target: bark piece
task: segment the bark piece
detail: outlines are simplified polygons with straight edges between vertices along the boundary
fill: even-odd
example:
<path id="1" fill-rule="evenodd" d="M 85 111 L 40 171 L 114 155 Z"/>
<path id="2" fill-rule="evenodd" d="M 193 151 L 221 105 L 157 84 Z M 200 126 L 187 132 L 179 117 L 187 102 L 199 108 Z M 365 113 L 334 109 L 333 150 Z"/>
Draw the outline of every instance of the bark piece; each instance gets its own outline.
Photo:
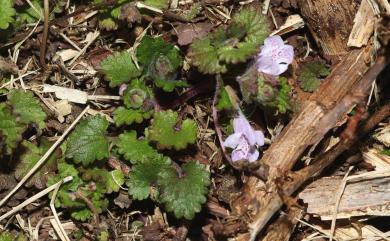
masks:
<path id="1" fill-rule="evenodd" d="M 371 48 L 368 47 L 364 49 L 351 51 L 333 70 L 331 74 L 327 76 L 320 88 L 312 95 L 303 108 L 287 126 L 270 147 L 263 155 L 262 162 L 270 167 L 270 177 L 275 177 L 291 169 L 294 164 L 308 147 L 320 141 L 327 132 L 336 125 L 336 124 L 344 115 L 347 110 L 339 109 L 333 114 L 326 116 L 345 96 L 360 79 L 363 74 L 367 71 L 368 67 L 366 60 L 370 55 Z"/>
<path id="2" fill-rule="evenodd" d="M 360 47 L 367 44 L 369 39 L 374 31 L 375 15 L 374 10 L 370 4 L 369 0 L 362 0 L 358 11 L 355 17 L 353 27 L 349 37 L 347 45 L 350 47 Z"/>
<path id="3" fill-rule="evenodd" d="M 332 57 L 347 54 L 348 50 L 347 41 L 353 25 L 354 16 L 357 11 L 358 1 L 354 0 L 353 1 L 347 0 L 336 0 L 332 1 L 326 0 L 298 0 L 298 5 L 310 31 L 318 45 L 326 56 Z"/>
<path id="4" fill-rule="evenodd" d="M 379 178 L 360 181 L 358 182 L 348 183 L 341 198 L 337 216 L 338 219 L 343 218 L 349 218 L 353 216 L 371 215 L 380 216 L 390 216 L 390 177 L 385 177 L 383 178 Z M 299 196 L 304 202 L 308 204 L 307 212 L 313 214 L 319 215 L 322 220 L 331 220 L 336 202 L 334 193 L 337 193 L 342 181 L 343 177 L 325 177 L 327 178 L 322 178 L 312 183 L 299 194 Z"/>
<path id="5" fill-rule="evenodd" d="M 390 170 L 390 156 L 389 156 L 379 153 L 379 151 L 374 148 L 371 149 L 363 153 L 363 157 L 364 161 L 370 164 L 375 167 L 375 170 Z"/>

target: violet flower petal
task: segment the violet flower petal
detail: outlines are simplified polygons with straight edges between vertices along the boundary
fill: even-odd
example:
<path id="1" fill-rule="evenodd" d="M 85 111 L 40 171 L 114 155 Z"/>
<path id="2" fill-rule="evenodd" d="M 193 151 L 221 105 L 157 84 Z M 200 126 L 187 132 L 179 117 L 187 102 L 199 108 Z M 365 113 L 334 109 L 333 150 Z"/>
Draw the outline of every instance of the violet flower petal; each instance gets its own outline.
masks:
<path id="1" fill-rule="evenodd" d="M 265 142 L 264 137 L 265 139 L 263 132 L 261 131 L 255 131 L 255 136 L 256 144 L 259 146 L 263 146 L 264 144 L 264 140 Z"/>
<path id="2" fill-rule="evenodd" d="M 250 162 L 255 162 L 259 157 L 259 151 L 256 149 L 253 150 L 255 151 L 248 153 L 247 160 Z"/>
<path id="3" fill-rule="evenodd" d="M 242 133 L 247 139 L 249 143 L 249 145 L 255 145 L 255 131 L 250 124 L 244 115 L 240 112 L 238 116 L 239 117 L 234 118 L 233 123 L 234 132 L 237 133 Z"/>
<path id="4" fill-rule="evenodd" d="M 242 137 L 242 133 L 238 133 L 236 132 L 228 136 L 226 140 L 224 141 L 223 145 L 226 147 L 232 148 L 233 149 L 237 147 L 239 145 L 241 137 Z"/>
<path id="5" fill-rule="evenodd" d="M 264 46 L 261 47 L 261 51 L 256 60 L 258 71 L 267 74 L 276 76 L 279 75 L 287 70 L 288 66 L 293 61 L 294 53 L 292 45 L 285 45 L 281 37 L 276 35 L 267 38 L 264 42 Z"/>

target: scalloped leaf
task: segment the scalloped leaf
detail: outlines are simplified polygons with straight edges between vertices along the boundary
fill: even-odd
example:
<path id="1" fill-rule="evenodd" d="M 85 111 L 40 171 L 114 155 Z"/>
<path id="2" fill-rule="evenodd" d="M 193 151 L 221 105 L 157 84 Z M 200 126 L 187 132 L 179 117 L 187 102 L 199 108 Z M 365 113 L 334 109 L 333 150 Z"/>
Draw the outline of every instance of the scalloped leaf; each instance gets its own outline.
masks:
<path id="1" fill-rule="evenodd" d="M 193 64 L 202 72 L 208 74 L 225 73 L 227 70 L 226 64 L 242 62 L 248 59 L 257 52 L 259 47 L 268 35 L 267 19 L 260 11 L 259 9 L 252 7 L 245 7 L 235 14 L 227 29 L 220 27 L 207 38 L 195 40 L 191 45 L 189 53 Z"/>
<path id="2" fill-rule="evenodd" d="M 84 222 L 88 220 L 92 217 L 92 212 L 87 208 L 82 209 L 77 211 L 73 211 L 70 216 L 76 220 Z"/>
<path id="3" fill-rule="evenodd" d="M 113 118 L 117 126 L 128 125 L 130 125 L 134 123 L 141 123 L 145 120 L 151 118 L 153 114 L 153 110 L 145 111 L 138 109 L 128 109 L 124 107 L 117 107 L 113 113 Z"/>
<path id="4" fill-rule="evenodd" d="M 185 218 L 189 220 L 194 218 L 195 214 L 201 210 L 202 204 L 206 202 L 206 195 L 208 191 L 208 187 L 210 184 L 210 174 L 204 167 L 204 166 L 194 161 L 191 161 L 182 165 L 182 169 L 184 173 L 183 177 L 179 177 L 176 170 L 172 168 L 168 168 L 159 174 L 158 184 L 161 188 L 160 200 L 165 204 L 166 208 L 169 212 L 173 212 L 176 218 Z"/>
<path id="5" fill-rule="evenodd" d="M 67 146 L 65 154 L 67 158 L 72 158 L 75 163 L 81 163 L 86 166 L 96 160 L 100 160 L 104 158 L 108 158 L 109 154 L 108 149 L 108 142 L 104 134 L 109 124 L 107 120 L 103 117 L 99 115 L 93 117 L 89 117 L 83 120 L 77 125 L 75 129 L 70 135 L 67 142 Z"/>
<path id="6" fill-rule="evenodd" d="M 149 145 L 148 140 L 141 140 L 137 139 L 137 134 L 134 130 L 129 132 L 126 132 L 120 135 L 116 144 L 118 148 L 118 152 L 123 155 L 125 159 L 129 161 L 133 164 L 139 163 L 149 159 L 154 158 L 159 155 L 157 151 Z"/>
<path id="7" fill-rule="evenodd" d="M 123 172 L 119 170 L 108 171 L 105 169 L 94 167 L 95 168 L 85 170 L 82 176 L 82 179 L 86 181 L 91 181 L 91 180 L 97 183 L 100 183 L 103 188 L 103 191 L 106 193 L 118 192 L 120 188 L 124 183 L 125 181 Z"/>
<path id="8" fill-rule="evenodd" d="M 179 51 L 173 44 L 165 42 L 161 37 L 153 38 L 149 36 L 145 36 L 142 40 L 140 44 L 137 48 L 137 58 L 140 64 L 142 64 L 147 69 L 151 62 L 153 61 L 154 57 L 161 54 L 165 56 L 169 59 L 173 69 L 180 67 L 182 63 L 182 58 Z"/>
<path id="9" fill-rule="evenodd" d="M 14 90 L 9 93 L 7 97 L 9 102 L 13 105 L 13 113 L 17 114 L 20 118 L 20 122 L 26 124 L 33 123 L 31 122 L 37 123 L 40 128 L 44 128 L 45 126 L 46 113 L 45 113 L 40 105 L 38 100 L 36 99 L 31 91 Z"/>
<path id="10" fill-rule="evenodd" d="M 313 92 L 319 87 L 321 83 L 320 78 L 329 75 L 330 73 L 329 69 L 323 64 L 319 61 L 315 61 L 315 62 L 308 63 L 302 67 L 302 69 L 301 73 L 299 77 L 300 83 L 300 87 L 305 91 L 309 92 Z"/>
<path id="11" fill-rule="evenodd" d="M 151 188 L 157 181 L 159 173 L 170 165 L 170 159 L 161 155 L 158 155 L 153 158 L 150 158 L 142 162 L 138 163 L 134 166 L 132 170 L 129 174 L 129 178 L 126 183 L 129 188 L 129 193 L 134 199 L 141 200 L 148 198 L 151 193 Z"/>
<path id="12" fill-rule="evenodd" d="M 0 103 L 0 140 L 5 143 L 6 149 L 6 153 L 8 154 L 12 153 L 12 149 L 16 148 L 18 141 L 22 140 L 21 139 L 21 136 L 25 128 L 25 126 L 19 124 L 17 121 L 16 117 L 13 116 L 5 104 L 6 103 Z"/>
<path id="13" fill-rule="evenodd" d="M 187 87 L 190 85 L 186 82 L 181 80 L 171 80 L 155 79 L 154 83 L 155 83 L 157 87 L 161 88 L 166 92 L 172 92 L 175 88 L 180 87 Z"/>
<path id="14" fill-rule="evenodd" d="M 110 83 L 110 87 L 118 86 L 123 83 L 130 82 L 130 80 L 139 76 L 140 72 L 136 67 L 131 57 L 130 53 L 125 51 L 119 52 L 113 54 L 109 56 L 101 62 L 100 66 L 103 73 L 105 74 L 106 78 Z"/>
<path id="15" fill-rule="evenodd" d="M 137 49 L 137 57 L 139 61 L 144 67 L 147 76 L 154 80 L 157 87 L 161 88 L 165 91 L 170 92 L 176 87 L 183 87 L 188 85 L 183 81 L 178 81 L 174 79 L 177 77 L 177 70 L 182 64 L 183 60 L 179 50 L 172 44 L 166 42 L 161 38 L 154 38 L 147 36 L 143 38 L 141 43 Z"/>
<path id="16" fill-rule="evenodd" d="M 256 44 L 252 43 L 242 42 L 244 43 L 238 43 L 235 47 L 230 45 L 222 47 L 223 48 L 218 49 L 219 59 L 224 61 L 227 63 L 231 63 L 235 64 L 241 62 L 243 62 L 252 56 L 257 52 L 258 52 L 258 47 Z"/>
<path id="17" fill-rule="evenodd" d="M 292 88 L 291 87 L 288 83 L 287 79 L 283 77 L 281 77 L 280 80 L 280 86 L 276 96 L 275 106 L 278 108 L 279 112 L 284 113 L 288 110 L 291 110 L 292 106 L 291 108 L 290 100 L 291 96 L 290 96 Z"/>
<path id="18" fill-rule="evenodd" d="M 192 64 L 198 67 L 199 71 L 203 73 L 208 74 L 225 73 L 227 70 L 226 65 L 220 63 L 218 56 L 218 48 L 214 47 L 211 43 L 211 38 L 204 38 L 202 39 L 197 39 L 191 44 L 189 52 L 190 58 L 191 56 Z"/>
<path id="19" fill-rule="evenodd" d="M 179 123 L 178 117 L 178 113 L 171 110 L 166 111 L 161 111 L 154 114 L 154 117 L 150 126 L 147 130 L 147 135 L 149 139 L 158 143 L 159 147 L 169 149 L 173 148 L 179 150 L 186 148 L 188 144 L 192 144 L 195 143 L 197 135 L 197 126 L 194 120 L 187 119 Z"/>
<path id="20" fill-rule="evenodd" d="M 16 165 L 15 170 L 15 176 L 17 180 L 21 180 L 25 176 L 47 151 L 50 148 L 51 144 L 47 139 L 43 139 L 39 147 L 32 143 L 28 141 L 23 141 L 22 146 L 27 150 L 21 155 L 20 159 L 21 161 Z M 52 175 L 57 168 L 57 159 L 60 153 L 58 151 L 51 154 L 44 164 L 40 168 L 29 180 L 25 185 L 28 187 L 34 186 L 39 189 L 45 188 L 47 183 L 47 179 Z"/>
<path id="21" fill-rule="evenodd" d="M 13 1 L 11 0 L 0 0 L 0 7 L 1 5 L 0 12 L 0 29 L 7 29 L 12 22 L 14 22 L 14 18 L 13 18 L 16 14 L 16 12 L 14 8 L 13 7 Z"/>
<path id="22" fill-rule="evenodd" d="M 245 7 L 235 14 L 232 20 L 232 24 L 245 29 L 245 42 L 250 43 L 254 43 L 259 47 L 264 41 L 268 37 L 269 33 L 268 24 L 266 16 L 262 14 L 260 8 L 250 7 Z"/>

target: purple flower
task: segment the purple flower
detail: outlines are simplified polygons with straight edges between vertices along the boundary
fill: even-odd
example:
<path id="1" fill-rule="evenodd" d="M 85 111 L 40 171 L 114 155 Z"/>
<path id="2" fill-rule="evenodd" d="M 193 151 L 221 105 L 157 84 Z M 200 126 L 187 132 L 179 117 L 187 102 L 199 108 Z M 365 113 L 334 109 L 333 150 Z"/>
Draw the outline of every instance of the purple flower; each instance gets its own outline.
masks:
<path id="1" fill-rule="evenodd" d="M 233 149 L 231 157 L 232 157 L 232 161 L 247 160 L 250 162 L 253 162 L 257 160 L 259 156 L 259 152 L 257 149 L 258 146 L 264 146 L 264 134 L 260 131 L 255 131 L 250 124 L 243 114 L 240 111 L 238 117 L 234 118 L 233 123 L 234 133 L 232 134 L 225 140 L 224 145 L 225 147 L 229 147 Z"/>
<path id="2" fill-rule="evenodd" d="M 285 45 L 281 37 L 277 35 L 271 36 L 264 40 L 264 44 L 261 48 L 261 52 L 259 54 L 256 59 L 257 68 L 259 72 L 262 72 L 270 75 L 277 76 L 281 74 L 287 70 L 288 65 L 292 63 L 294 55 L 293 47 L 290 45 Z"/>

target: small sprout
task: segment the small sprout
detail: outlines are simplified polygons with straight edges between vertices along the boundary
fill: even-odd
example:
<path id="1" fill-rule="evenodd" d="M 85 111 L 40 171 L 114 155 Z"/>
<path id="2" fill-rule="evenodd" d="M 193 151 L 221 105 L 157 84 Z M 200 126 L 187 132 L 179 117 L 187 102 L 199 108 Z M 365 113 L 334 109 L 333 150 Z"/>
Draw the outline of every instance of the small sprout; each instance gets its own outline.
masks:
<path id="1" fill-rule="evenodd" d="M 147 93 L 143 90 L 138 88 L 134 88 L 124 92 L 124 103 L 126 107 L 130 108 L 134 108 L 136 109 L 141 107 L 142 105 L 143 107 L 144 102 L 147 97 Z"/>
<path id="2" fill-rule="evenodd" d="M 233 162 L 241 160 L 246 160 L 250 162 L 254 162 L 258 159 L 259 155 L 259 151 L 257 149 L 258 146 L 264 146 L 264 134 L 260 131 L 255 131 L 246 118 L 239 110 L 239 114 L 235 119 L 234 117 L 233 123 L 234 133 L 229 136 L 224 142 L 224 146 L 229 147 L 233 149 L 232 155 L 231 157 Z"/>
<path id="3" fill-rule="evenodd" d="M 257 56 L 256 61 L 258 71 L 270 75 L 277 76 L 281 74 L 287 70 L 288 65 L 292 63 L 294 57 L 294 53 L 292 45 L 285 45 L 281 37 L 277 35 L 266 38 L 264 44 L 261 48 L 261 53 Z"/>

